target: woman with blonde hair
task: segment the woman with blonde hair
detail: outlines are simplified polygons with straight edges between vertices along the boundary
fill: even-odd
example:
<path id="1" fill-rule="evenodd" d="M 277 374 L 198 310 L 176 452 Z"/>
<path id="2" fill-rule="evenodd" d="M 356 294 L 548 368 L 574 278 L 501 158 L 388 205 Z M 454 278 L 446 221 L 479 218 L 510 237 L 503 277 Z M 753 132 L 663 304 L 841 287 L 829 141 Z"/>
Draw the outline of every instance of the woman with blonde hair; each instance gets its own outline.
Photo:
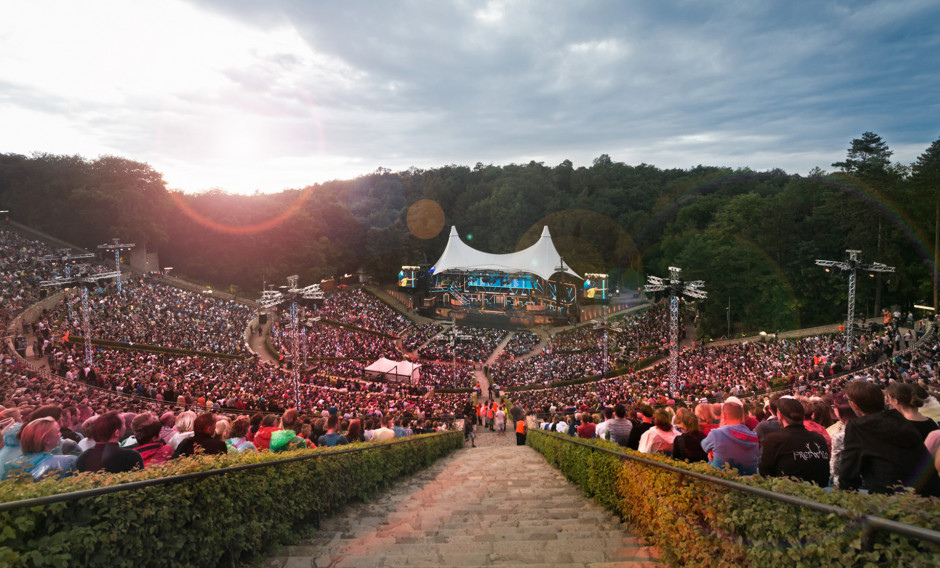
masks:
<path id="1" fill-rule="evenodd" d="M 698 420 L 700 429 L 706 436 L 710 430 L 718 427 L 718 421 L 713 413 L 712 406 L 706 402 L 702 402 L 695 407 L 694 414 Z"/>
<path id="2" fill-rule="evenodd" d="M 20 435 L 20 448 L 23 454 L 6 465 L 3 480 L 27 474 L 31 476 L 33 480 L 38 480 L 47 475 L 55 475 L 62 477 L 69 475 L 75 471 L 76 456 L 70 455 L 52 455 L 51 450 L 57 446 L 61 439 L 59 424 L 51 417 L 42 417 L 31 422 L 22 428 Z"/>
<path id="3" fill-rule="evenodd" d="M 170 440 L 169 444 L 175 451 L 179 445 L 184 439 L 194 436 L 193 427 L 196 416 L 196 413 L 192 411 L 184 411 L 177 415 L 174 427 L 176 432 Z"/>

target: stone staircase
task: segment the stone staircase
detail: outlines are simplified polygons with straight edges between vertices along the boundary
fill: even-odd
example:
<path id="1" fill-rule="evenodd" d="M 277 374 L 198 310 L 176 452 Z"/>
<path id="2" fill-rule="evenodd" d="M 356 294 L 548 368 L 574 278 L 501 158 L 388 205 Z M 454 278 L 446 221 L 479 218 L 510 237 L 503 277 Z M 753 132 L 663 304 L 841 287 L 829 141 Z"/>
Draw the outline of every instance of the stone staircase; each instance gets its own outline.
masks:
<path id="1" fill-rule="evenodd" d="M 477 447 L 460 450 L 410 479 L 403 480 L 370 503 L 351 505 L 325 521 L 313 537 L 295 546 L 283 547 L 276 556 L 264 560 L 263 568 L 352 567 L 364 568 L 394 566 L 440 567 L 449 566 L 592 567 L 596 568 L 661 566 L 657 549 L 644 546 L 618 519 L 586 497 L 531 448 L 515 445 L 513 433 L 503 436 L 489 433 L 477 435 Z"/>

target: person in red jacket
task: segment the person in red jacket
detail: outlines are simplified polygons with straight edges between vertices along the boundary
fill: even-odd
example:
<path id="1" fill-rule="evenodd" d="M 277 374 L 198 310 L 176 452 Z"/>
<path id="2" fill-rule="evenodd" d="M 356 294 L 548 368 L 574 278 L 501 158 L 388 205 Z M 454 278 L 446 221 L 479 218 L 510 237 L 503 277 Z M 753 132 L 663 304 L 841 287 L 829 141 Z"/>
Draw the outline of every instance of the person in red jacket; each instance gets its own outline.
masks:
<path id="1" fill-rule="evenodd" d="M 266 415 L 263 419 L 259 428 L 252 440 L 258 451 L 265 451 L 270 449 L 272 434 L 282 428 L 276 425 L 277 421 L 276 415 Z"/>
<path id="2" fill-rule="evenodd" d="M 577 427 L 577 433 L 579 437 L 586 439 L 593 439 L 596 431 L 596 426 L 593 422 L 593 417 L 588 412 L 584 412 L 582 416 L 582 424 Z"/>

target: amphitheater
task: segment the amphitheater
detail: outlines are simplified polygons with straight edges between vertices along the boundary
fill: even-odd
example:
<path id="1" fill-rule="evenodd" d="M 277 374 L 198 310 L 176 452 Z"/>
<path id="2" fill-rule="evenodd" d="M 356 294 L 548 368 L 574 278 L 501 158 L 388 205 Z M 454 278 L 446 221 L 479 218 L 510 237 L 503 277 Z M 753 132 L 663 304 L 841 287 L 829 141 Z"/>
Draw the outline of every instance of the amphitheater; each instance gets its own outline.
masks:
<path id="1" fill-rule="evenodd" d="M 500 333 L 465 328 L 463 345 L 449 339 L 447 329 L 406 309 L 395 290 L 372 286 L 334 293 L 304 331 L 309 352 L 302 363 L 290 347 L 296 336 L 289 322 L 263 318 L 256 302 L 213 294 L 167 275 L 131 274 L 120 293 L 114 285 L 93 287 L 90 300 L 54 291 L 47 296 L 41 284 L 60 277 L 33 260 L 52 251 L 46 244 L 3 229 L 4 353 L 0 399 L 7 429 L 20 415 L 56 406 L 63 433 L 80 431 L 82 412 L 180 413 L 192 409 L 233 421 L 240 415 L 275 414 L 297 406 L 314 442 L 328 415 L 365 422 L 393 417 L 404 434 L 392 440 L 307 449 L 200 455 L 128 472 L 52 476 L 37 483 L 23 477 L 0 481 L 0 566 L 170 566 L 261 565 L 267 567 L 502 566 L 614 567 L 653 566 L 939 565 L 940 561 L 940 500 L 915 494 L 873 495 L 816 486 L 797 480 L 744 475 L 659 454 L 642 454 L 608 441 L 544 429 L 575 413 L 595 414 L 621 400 L 670 409 L 715 403 L 733 394 L 754 409 L 773 390 L 823 398 L 854 378 L 891 376 L 902 363 L 906 373 L 937 364 L 940 352 L 933 327 L 898 327 L 898 348 L 886 357 L 884 340 L 872 336 L 852 357 L 836 357 L 835 326 L 782 334 L 771 344 L 752 338 L 722 346 L 696 346 L 685 340 L 679 369 L 708 357 L 716 364 L 744 353 L 761 370 L 784 350 L 812 372 L 792 372 L 793 382 L 757 378 L 684 385 L 670 384 L 665 349 L 652 338 L 633 351 L 616 343 L 610 350 L 623 366 L 614 370 L 597 330 L 613 328 L 634 339 L 662 329 L 664 312 L 638 305 L 615 313 L 594 312 L 598 319 L 580 327 Z M 423 362 L 425 373 L 415 385 L 364 381 L 365 365 L 385 354 Z M 486 424 L 488 406 L 509 416 L 507 433 L 491 430 Z"/>

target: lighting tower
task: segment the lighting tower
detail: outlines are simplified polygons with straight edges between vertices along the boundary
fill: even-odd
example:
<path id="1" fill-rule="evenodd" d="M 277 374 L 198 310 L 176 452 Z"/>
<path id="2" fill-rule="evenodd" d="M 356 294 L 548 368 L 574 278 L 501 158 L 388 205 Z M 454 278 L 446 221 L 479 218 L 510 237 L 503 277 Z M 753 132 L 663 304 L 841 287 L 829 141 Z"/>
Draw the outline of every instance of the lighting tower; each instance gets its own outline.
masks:
<path id="1" fill-rule="evenodd" d="M 826 268 L 827 273 L 832 268 L 837 268 L 844 272 L 848 272 L 849 285 L 848 292 L 848 308 L 846 326 L 846 352 L 851 352 L 853 348 L 854 319 L 856 288 L 856 275 L 859 270 L 871 273 L 895 273 L 895 267 L 876 262 L 868 265 L 862 264 L 859 258 L 860 250 L 846 250 L 848 256 L 848 261 L 815 260 L 815 264 Z"/>
<path id="2" fill-rule="evenodd" d="M 82 311 L 82 329 L 86 364 L 90 367 L 92 366 L 92 351 L 90 317 L 90 310 L 88 304 L 88 286 L 96 284 L 100 281 L 121 276 L 119 272 L 110 272 L 90 274 L 88 265 L 81 265 L 81 269 L 77 271 L 74 276 L 70 274 L 65 278 L 59 277 L 39 283 L 41 287 L 59 287 L 73 285 L 79 285 L 81 289 Z"/>
<path id="3" fill-rule="evenodd" d="M 301 358 L 300 345 L 299 322 L 297 303 L 297 299 L 323 299 L 324 295 L 318 283 L 302 288 L 297 287 L 299 275 L 288 276 L 288 286 L 281 287 L 284 291 L 264 290 L 259 302 L 264 309 L 269 309 L 290 300 L 291 332 L 290 340 L 292 363 L 292 375 L 294 384 L 295 398 L 298 410 L 302 410 L 302 399 L 300 393 L 300 370 Z"/>
<path id="4" fill-rule="evenodd" d="M 57 249 L 57 254 L 46 255 L 39 258 L 40 261 L 53 263 L 62 262 L 66 279 L 71 278 L 71 269 L 74 264 L 79 269 L 87 269 L 89 265 L 83 264 L 77 264 L 75 261 L 85 259 L 94 258 L 94 253 L 83 253 L 73 254 L 71 250 L 67 248 Z M 73 317 L 71 298 L 67 298 L 66 303 L 70 321 Z"/>
<path id="5" fill-rule="evenodd" d="M 679 277 L 682 269 L 675 267 L 669 267 L 670 276 L 668 280 L 660 277 L 648 275 L 648 283 L 644 288 L 644 292 L 661 292 L 668 291 L 670 296 L 670 324 L 669 328 L 670 364 L 670 377 L 671 387 L 675 387 L 678 377 L 678 361 L 679 331 L 678 326 L 679 298 L 683 296 L 686 300 L 697 299 L 705 299 L 707 295 L 703 288 L 705 282 L 701 280 L 685 282 Z"/>
<path id="6" fill-rule="evenodd" d="M 112 244 L 104 244 L 98 245 L 97 249 L 109 250 L 113 250 L 115 254 L 115 269 L 119 275 L 117 279 L 117 285 L 119 294 L 122 290 L 120 271 L 121 271 L 120 264 L 120 251 L 124 249 L 128 250 L 135 247 L 135 243 L 120 243 L 118 238 L 112 238 Z"/>

